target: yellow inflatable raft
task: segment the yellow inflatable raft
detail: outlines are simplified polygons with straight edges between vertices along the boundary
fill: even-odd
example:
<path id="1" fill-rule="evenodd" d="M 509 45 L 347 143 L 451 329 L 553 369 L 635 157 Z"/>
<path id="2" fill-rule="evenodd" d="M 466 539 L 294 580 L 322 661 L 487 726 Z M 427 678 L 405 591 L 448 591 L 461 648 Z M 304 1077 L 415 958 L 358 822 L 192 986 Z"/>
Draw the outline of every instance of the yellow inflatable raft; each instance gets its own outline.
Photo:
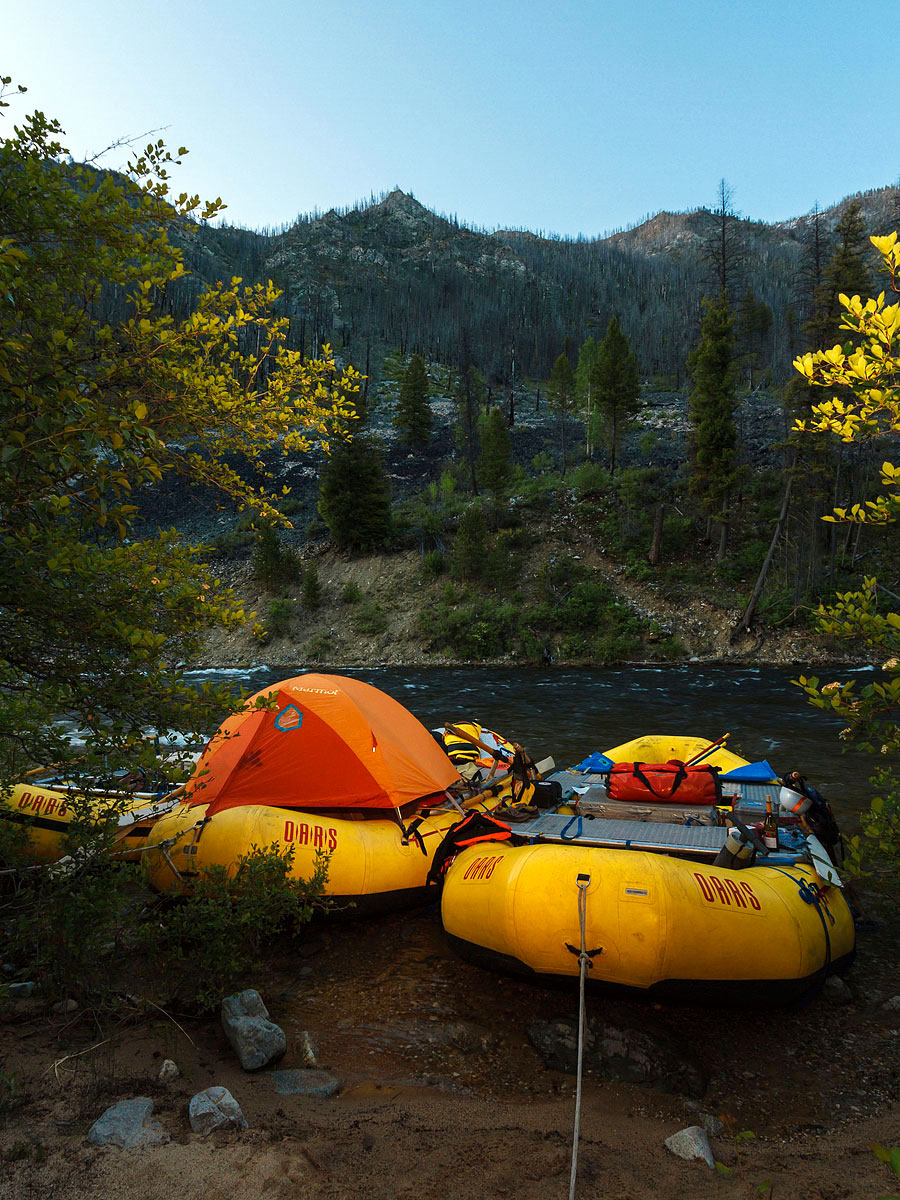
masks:
<path id="1" fill-rule="evenodd" d="M 584 947 L 589 956 L 588 979 L 666 997 L 746 1002 L 796 999 L 821 982 L 827 973 L 850 966 L 855 948 L 854 922 L 836 873 L 818 841 L 794 825 L 782 831 L 783 845 L 774 853 L 740 869 L 715 865 L 729 833 L 723 825 L 669 823 L 656 819 L 601 819 L 578 815 L 578 804 L 541 814 L 527 824 L 513 826 L 513 841 L 470 846 L 456 856 L 445 877 L 441 917 L 450 942 L 463 956 L 492 969 L 504 969 L 529 976 L 579 976 L 582 943 L 579 904 L 585 907 Z M 684 761 L 710 744 L 703 739 L 657 738 L 636 740 L 606 753 L 613 761 Z M 720 749 L 703 760 L 730 770 L 747 762 Z"/>
<path id="2" fill-rule="evenodd" d="M 40 782 L 16 784 L 5 797 L 0 797 L 0 819 L 23 825 L 27 831 L 27 840 L 21 855 L 27 863 L 55 862 L 66 853 L 66 838 L 73 820 L 86 815 L 104 824 L 108 816 L 115 818 L 117 851 L 125 858 L 145 845 L 150 831 L 162 812 L 171 805 L 148 794 L 99 791 L 95 794 L 85 791 L 76 784 L 54 782 L 52 786 Z"/>
<path id="3" fill-rule="evenodd" d="M 713 741 L 699 737 L 657 734 L 640 736 L 605 752 L 606 757 L 615 762 L 665 763 L 673 759 L 688 762 L 694 760 L 720 768 L 724 774 L 738 767 L 747 765 L 747 760 L 725 748 L 724 743 L 727 737 Z"/>
<path id="4" fill-rule="evenodd" d="M 146 857 L 151 882 L 159 891 L 189 893 L 196 878 L 213 865 L 235 870 L 239 860 L 254 847 L 293 849 L 293 875 L 309 879 L 323 853 L 328 859 L 325 895 L 357 913 L 392 910 L 422 901 L 429 894 L 426 879 L 436 850 L 448 829 L 471 807 L 494 808 L 512 795 L 513 773 L 481 738 L 482 726 L 453 726 L 455 743 L 487 752 L 490 768 L 475 768 L 465 783 L 438 738 L 392 697 L 359 680 L 335 675 L 306 674 L 274 684 L 247 700 L 241 710 L 227 719 L 205 749 L 185 787 L 184 803 L 155 825 Z M 523 780 L 529 769 L 523 760 L 514 770 Z"/>
<path id="5" fill-rule="evenodd" d="M 392 911 L 420 903 L 438 892 L 426 886 L 426 876 L 437 848 L 450 826 L 461 819 L 460 810 L 448 803 L 441 807 L 419 810 L 400 820 L 375 815 L 349 817 L 328 813 L 251 804 L 218 812 L 208 823 L 204 823 L 206 808 L 182 805 L 157 821 L 150 835 L 145 859 L 151 885 L 161 892 L 189 893 L 196 878 L 212 864 L 236 867 L 237 859 L 254 847 L 293 848 L 292 876 L 309 879 L 315 869 L 317 852 L 328 854 L 326 894 L 339 907 L 346 906 L 353 916 Z M 461 805 L 467 811 L 474 806 L 489 811 L 509 797 L 510 783 L 506 778 Z"/>

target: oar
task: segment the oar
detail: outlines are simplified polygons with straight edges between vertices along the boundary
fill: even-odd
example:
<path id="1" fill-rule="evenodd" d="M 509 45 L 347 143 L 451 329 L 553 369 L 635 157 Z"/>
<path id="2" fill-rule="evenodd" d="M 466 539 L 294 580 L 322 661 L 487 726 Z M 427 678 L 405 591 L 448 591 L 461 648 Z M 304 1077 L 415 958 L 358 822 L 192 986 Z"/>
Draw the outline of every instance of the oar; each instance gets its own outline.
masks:
<path id="1" fill-rule="evenodd" d="M 509 771 L 503 775 L 497 776 L 484 782 L 480 786 L 470 789 L 464 798 L 464 802 L 468 803 L 500 787 L 512 778 L 512 772 Z M 553 757 L 548 757 L 535 764 L 536 779 L 541 779 L 556 767 Z M 448 791 L 448 797 L 454 802 Z"/>
<path id="2" fill-rule="evenodd" d="M 695 765 L 717 749 L 721 747 L 730 736 L 730 731 L 709 745 L 690 759 L 686 761 L 685 766 Z"/>
<path id="3" fill-rule="evenodd" d="M 72 762 L 77 762 L 84 759 L 87 755 L 81 755 L 71 760 L 70 763 L 55 763 L 32 769 L 24 773 L 20 778 L 26 780 L 43 773 L 49 773 L 58 768 L 68 766 Z"/>

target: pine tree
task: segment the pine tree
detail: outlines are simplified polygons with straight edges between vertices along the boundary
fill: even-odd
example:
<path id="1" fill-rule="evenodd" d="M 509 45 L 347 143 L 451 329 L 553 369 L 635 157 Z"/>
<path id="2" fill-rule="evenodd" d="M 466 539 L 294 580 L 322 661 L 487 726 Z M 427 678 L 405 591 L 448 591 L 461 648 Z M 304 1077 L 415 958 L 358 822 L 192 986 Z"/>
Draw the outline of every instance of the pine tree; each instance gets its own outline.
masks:
<path id="1" fill-rule="evenodd" d="M 501 410 L 497 408 L 490 408 L 483 416 L 479 423 L 480 430 L 481 452 L 478 463 L 478 479 L 482 486 L 496 497 L 510 481 L 512 474 L 511 449 L 511 440 L 507 422 Z"/>
<path id="2" fill-rule="evenodd" d="M 712 518 L 720 523 L 720 538 L 717 559 L 723 559 L 727 547 L 729 492 L 736 477 L 737 437 L 734 419 L 734 347 L 733 322 L 728 311 L 727 299 L 723 293 L 714 303 L 707 302 L 707 310 L 702 325 L 700 342 L 688 360 L 694 382 L 689 402 L 693 428 L 691 438 L 692 475 L 691 486 Z"/>
<path id="3" fill-rule="evenodd" d="M 351 441 L 337 444 L 321 473 L 318 508 L 334 543 L 340 549 L 371 551 L 384 545 L 391 533 L 390 485 L 384 470 L 378 446 L 373 438 L 357 437 Z"/>
<path id="4" fill-rule="evenodd" d="M 467 462 L 472 492 L 477 496 L 478 488 L 476 468 L 477 452 L 477 433 L 479 418 L 484 406 L 485 396 L 484 378 L 474 366 L 469 365 L 460 378 L 455 397 L 458 417 L 458 422 L 455 433 L 457 446 Z"/>
<path id="5" fill-rule="evenodd" d="M 868 261 L 870 250 L 859 202 L 853 201 L 846 208 L 836 228 L 837 247 L 825 269 L 822 282 L 814 293 L 814 314 L 807 324 L 806 329 L 813 349 L 829 349 L 845 340 L 846 334 L 839 328 L 843 313 L 839 297 L 842 293 L 849 297 L 869 295 L 872 289 L 872 275 Z"/>
<path id="6" fill-rule="evenodd" d="M 752 288 L 748 286 L 743 295 L 737 312 L 737 330 L 742 360 L 747 372 L 748 384 L 753 387 L 753 372 L 759 361 L 766 336 L 772 325 L 773 315 L 770 306 L 756 297 Z"/>
<path id="7" fill-rule="evenodd" d="M 596 401 L 594 393 L 593 373 L 598 352 L 598 345 L 593 337 L 588 337 L 581 347 L 575 372 L 577 394 L 584 416 L 586 440 L 585 451 L 587 460 L 593 459 L 592 419 Z"/>
<path id="8" fill-rule="evenodd" d="M 806 325 L 817 317 L 816 297 L 823 283 L 826 265 L 830 257 L 830 239 L 822 212 L 817 201 L 810 213 L 803 219 L 800 231 L 800 260 L 795 277 L 794 292 L 798 310 L 806 332 Z"/>
<path id="9" fill-rule="evenodd" d="M 304 609 L 309 612 L 316 612 L 320 607 L 323 596 L 323 589 L 314 564 L 310 564 L 303 570 L 301 589 L 301 600 Z"/>
<path id="10" fill-rule="evenodd" d="M 300 574 L 300 563 L 296 553 L 291 547 L 283 545 L 275 527 L 270 521 L 261 518 L 258 522 L 258 529 L 251 567 L 254 576 L 268 592 L 274 592 L 288 584 L 296 581 Z"/>
<path id="11" fill-rule="evenodd" d="M 727 305 L 732 308 L 740 291 L 747 264 L 747 251 L 738 213 L 733 206 L 734 190 L 723 177 L 719 184 L 716 207 L 712 212 L 714 224 L 704 242 L 703 253 L 708 266 L 710 290 L 717 294 L 725 296 Z"/>
<path id="12" fill-rule="evenodd" d="M 464 580 L 476 580 L 484 573 L 487 554 L 487 524 L 479 503 L 473 503 L 461 514 L 456 538 L 453 545 L 451 557 L 451 570 L 454 577 Z"/>
<path id="13" fill-rule="evenodd" d="M 401 441 L 411 447 L 427 447 L 431 436 L 432 416 L 429 400 L 428 380 L 424 360 L 418 355 L 412 355 L 404 375 L 400 390 L 394 422 L 400 433 Z"/>
<path id="14" fill-rule="evenodd" d="M 567 354 L 563 352 L 557 358 L 552 369 L 547 389 L 549 401 L 559 420 L 562 460 L 562 473 L 565 474 L 568 450 L 567 442 L 568 420 L 574 408 L 576 397 L 576 384 L 575 375 Z"/>
<path id="15" fill-rule="evenodd" d="M 626 336 L 622 331 L 616 318 L 612 317 L 603 341 L 598 348 L 593 371 L 593 387 L 596 409 L 604 441 L 610 453 L 610 471 L 614 474 L 617 449 L 625 425 L 637 410 L 640 396 L 639 365 Z"/>

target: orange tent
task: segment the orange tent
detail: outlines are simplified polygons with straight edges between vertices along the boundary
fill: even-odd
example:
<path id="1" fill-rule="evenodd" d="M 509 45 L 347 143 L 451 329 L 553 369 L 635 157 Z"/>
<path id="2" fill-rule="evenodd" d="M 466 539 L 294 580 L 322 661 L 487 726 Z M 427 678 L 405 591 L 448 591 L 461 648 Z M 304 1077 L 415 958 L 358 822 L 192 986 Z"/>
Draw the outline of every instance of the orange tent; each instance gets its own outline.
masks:
<path id="1" fill-rule="evenodd" d="M 399 703 L 376 688 L 358 680 L 334 675 L 306 674 L 267 687 L 248 699 L 243 709 L 226 720 L 206 746 L 186 787 L 186 803 L 193 805 L 209 804 L 207 816 L 223 809 L 254 804 L 307 809 L 396 808 L 441 791 L 459 779 L 458 773 L 427 729 Z"/>

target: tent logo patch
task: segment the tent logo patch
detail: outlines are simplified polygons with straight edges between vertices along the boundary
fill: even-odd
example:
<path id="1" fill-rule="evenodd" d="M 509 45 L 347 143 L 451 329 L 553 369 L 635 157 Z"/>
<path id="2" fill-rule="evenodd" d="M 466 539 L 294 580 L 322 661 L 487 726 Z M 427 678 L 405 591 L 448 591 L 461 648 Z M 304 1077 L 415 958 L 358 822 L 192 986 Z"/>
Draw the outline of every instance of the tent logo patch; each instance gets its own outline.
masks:
<path id="1" fill-rule="evenodd" d="M 287 704 L 277 715 L 274 722 L 275 728 L 281 732 L 289 732 L 301 729 L 303 714 L 295 704 Z"/>

